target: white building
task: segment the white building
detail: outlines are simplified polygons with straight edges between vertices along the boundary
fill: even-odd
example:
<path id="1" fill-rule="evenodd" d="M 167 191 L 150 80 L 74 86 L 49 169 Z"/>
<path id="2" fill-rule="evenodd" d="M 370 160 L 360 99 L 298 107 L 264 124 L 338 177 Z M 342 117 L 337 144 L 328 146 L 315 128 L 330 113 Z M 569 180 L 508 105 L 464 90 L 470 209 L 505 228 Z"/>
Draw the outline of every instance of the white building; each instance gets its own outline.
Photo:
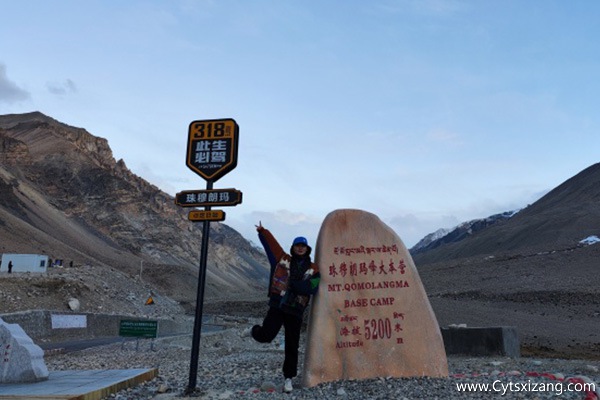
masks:
<path id="1" fill-rule="evenodd" d="M 46 273 L 49 261 L 49 257 L 45 255 L 31 254 L 19 254 L 3 253 L 0 266 L 0 272 L 8 272 L 9 263 L 12 263 L 12 272 L 25 272 Z"/>

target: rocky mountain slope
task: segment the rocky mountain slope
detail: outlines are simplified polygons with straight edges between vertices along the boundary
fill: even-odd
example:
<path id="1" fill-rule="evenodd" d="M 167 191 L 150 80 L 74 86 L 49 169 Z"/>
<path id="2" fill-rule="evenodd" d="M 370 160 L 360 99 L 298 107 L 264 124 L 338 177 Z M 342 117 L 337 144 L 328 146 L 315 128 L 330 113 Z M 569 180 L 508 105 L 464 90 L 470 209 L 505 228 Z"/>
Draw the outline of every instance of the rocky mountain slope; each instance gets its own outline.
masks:
<path id="1" fill-rule="evenodd" d="M 38 112 L 25 114 L 0 116 L 0 253 L 44 253 L 52 259 L 63 259 L 65 265 L 111 268 L 127 277 L 137 277 L 141 272 L 146 286 L 185 305 L 195 303 L 202 225 L 187 221 L 187 211 L 176 206 L 172 197 L 132 173 L 122 160 L 116 161 L 106 140 L 95 136 L 83 129 L 68 126 Z M 232 293 L 251 294 L 265 287 L 268 274 L 266 256 L 225 224 L 212 222 L 211 226 L 207 273 L 206 296 L 216 298 Z"/>
<path id="2" fill-rule="evenodd" d="M 600 224 L 600 162 L 587 168 L 563 183 L 529 206 L 521 210 L 513 216 L 461 241 L 447 244 L 414 257 L 423 263 L 477 255 L 494 254 L 501 252 L 522 252 L 551 251 L 576 247 L 578 242 L 589 236 L 599 234 Z"/>
<path id="3" fill-rule="evenodd" d="M 451 229 L 440 229 L 426 236 L 410 249 L 412 255 L 423 253 L 449 243 L 455 243 L 461 241 L 474 234 L 487 228 L 492 225 L 507 220 L 517 213 L 509 210 L 508 212 L 497 214 L 481 219 L 476 219 L 462 223 Z"/>
<path id="4" fill-rule="evenodd" d="M 531 353 L 571 357 L 600 358 L 600 276 L 599 271 L 600 245 L 592 241 L 587 245 L 580 241 L 591 236 L 600 236 L 600 164 L 594 164 L 555 188 L 539 200 L 508 219 L 494 224 L 457 242 L 443 244 L 433 249 L 415 254 L 414 259 L 439 321 L 441 325 L 466 323 L 472 326 L 490 326 L 509 325 L 517 327 L 525 350 Z"/>

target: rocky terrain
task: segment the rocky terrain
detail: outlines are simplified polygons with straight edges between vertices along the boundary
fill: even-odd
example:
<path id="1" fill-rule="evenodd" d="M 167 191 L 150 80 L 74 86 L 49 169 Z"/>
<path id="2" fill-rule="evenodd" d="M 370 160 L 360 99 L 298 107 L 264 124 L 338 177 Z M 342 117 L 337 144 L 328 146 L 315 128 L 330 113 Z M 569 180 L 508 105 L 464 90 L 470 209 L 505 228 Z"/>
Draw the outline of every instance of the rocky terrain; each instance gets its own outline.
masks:
<path id="1" fill-rule="evenodd" d="M 1 274 L 0 300 L 2 312 L 7 313 L 20 311 L 45 309 L 50 310 L 69 311 L 69 301 L 74 298 L 79 302 L 79 312 L 119 314 L 154 317 L 165 317 L 176 314 L 184 315 L 186 310 L 180 303 L 156 291 L 154 287 L 144 281 L 144 273 L 133 276 L 111 267 L 86 265 L 70 267 L 51 268 L 46 275 L 26 273 Z M 146 305 L 148 297 L 152 297 L 154 304 Z"/>
<path id="2" fill-rule="evenodd" d="M 68 354 L 56 354 L 45 358 L 50 370 L 92 369 L 105 366 L 111 368 L 159 368 L 159 376 L 153 380 L 109 396 L 117 400 L 234 399 L 326 399 L 330 398 L 351 399 L 473 399 L 495 398 L 518 399 L 594 399 L 600 390 L 596 383 L 600 382 L 599 361 L 523 357 L 518 359 L 502 357 L 478 357 L 450 356 L 448 360 L 450 377 L 446 378 L 383 378 L 360 380 L 345 380 L 320 384 L 311 388 L 301 388 L 303 353 L 300 354 L 300 374 L 295 380 L 293 392 L 289 395 L 281 393 L 283 380 L 280 373 L 283 357 L 283 334 L 279 335 L 271 344 L 259 344 L 248 338 L 240 338 L 240 332 L 247 326 L 261 320 L 251 316 L 258 313 L 237 309 L 241 316 L 233 317 L 228 315 L 220 319 L 226 325 L 226 330 L 202 335 L 198 371 L 197 389 L 190 395 L 184 394 L 189 382 L 190 337 L 168 338 L 157 340 L 152 351 L 149 343 L 142 343 L 138 351 L 132 343 L 123 350 L 119 344 L 104 346 Z M 467 384 L 488 385 L 487 390 L 458 391 L 457 385 Z"/>
<path id="3" fill-rule="evenodd" d="M 436 315 L 441 326 L 464 323 L 470 326 L 516 326 L 520 336 L 522 354 L 542 356 L 575 358 L 600 359 L 600 340 L 597 328 L 600 324 L 600 305 L 597 274 L 600 244 L 571 249 L 538 253 L 474 257 L 429 264 L 421 266 L 420 273 Z M 458 275 L 452 279 L 445 278 L 454 273 Z"/>

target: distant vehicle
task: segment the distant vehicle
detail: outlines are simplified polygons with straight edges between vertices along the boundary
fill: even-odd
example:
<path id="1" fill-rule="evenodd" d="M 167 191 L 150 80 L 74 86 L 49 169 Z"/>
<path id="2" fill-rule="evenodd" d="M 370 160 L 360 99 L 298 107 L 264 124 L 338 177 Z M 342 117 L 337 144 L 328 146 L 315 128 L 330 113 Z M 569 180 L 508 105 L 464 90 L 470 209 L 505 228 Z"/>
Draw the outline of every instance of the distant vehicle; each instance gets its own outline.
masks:
<path id="1" fill-rule="evenodd" d="M 8 272 L 8 266 L 10 261 L 12 264 L 12 273 L 21 272 L 46 273 L 49 262 L 49 257 L 45 255 L 31 254 L 21 254 L 3 253 L 0 268 L 0 272 Z"/>

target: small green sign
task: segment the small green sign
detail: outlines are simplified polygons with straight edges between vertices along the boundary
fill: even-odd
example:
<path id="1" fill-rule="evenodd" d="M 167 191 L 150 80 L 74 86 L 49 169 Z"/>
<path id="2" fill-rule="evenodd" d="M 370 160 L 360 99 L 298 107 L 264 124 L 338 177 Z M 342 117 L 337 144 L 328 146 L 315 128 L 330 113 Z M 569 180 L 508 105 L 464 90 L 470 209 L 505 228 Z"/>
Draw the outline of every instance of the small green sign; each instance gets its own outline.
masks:
<path id="1" fill-rule="evenodd" d="M 126 337 L 134 337 L 155 338 L 157 337 L 158 327 L 158 321 L 146 320 L 121 320 L 119 330 L 119 336 Z"/>

